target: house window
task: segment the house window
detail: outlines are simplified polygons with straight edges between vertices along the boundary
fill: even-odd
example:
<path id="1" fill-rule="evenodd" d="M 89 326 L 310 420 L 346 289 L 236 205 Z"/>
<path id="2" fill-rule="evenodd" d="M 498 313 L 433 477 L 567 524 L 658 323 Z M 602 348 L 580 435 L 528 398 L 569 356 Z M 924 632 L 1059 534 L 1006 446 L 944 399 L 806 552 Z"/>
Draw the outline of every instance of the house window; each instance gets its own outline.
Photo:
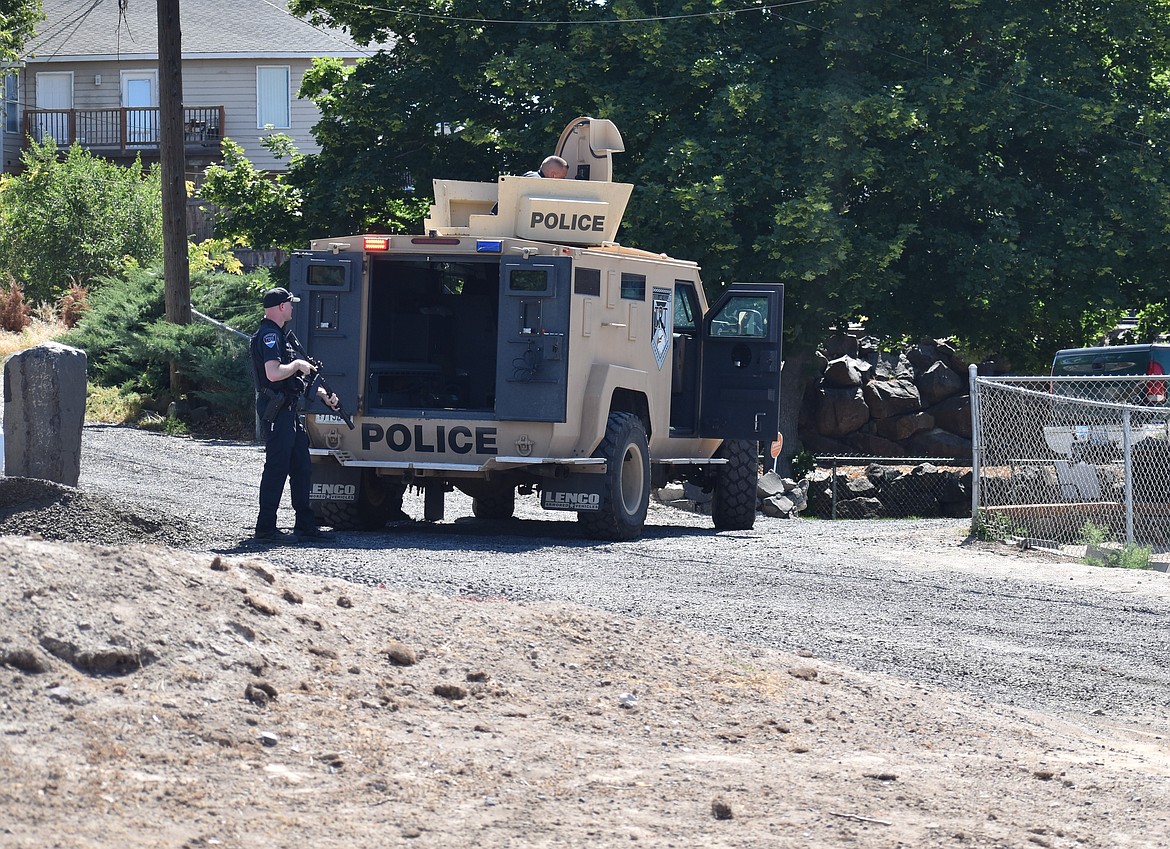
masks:
<path id="1" fill-rule="evenodd" d="M 4 98 L 3 104 L 4 124 L 4 132 L 15 133 L 19 132 L 18 122 L 19 118 L 18 109 L 18 88 L 17 73 L 13 71 L 7 71 L 4 76 L 3 84 Z"/>
<path id="2" fill-rule="evenodd" d="M 257 102 L 258 128 L 262 129 L 270 125 L 275 128 L 287 128 L 291 127 L 290 116 L 290 66 L 257 66 Z"/>

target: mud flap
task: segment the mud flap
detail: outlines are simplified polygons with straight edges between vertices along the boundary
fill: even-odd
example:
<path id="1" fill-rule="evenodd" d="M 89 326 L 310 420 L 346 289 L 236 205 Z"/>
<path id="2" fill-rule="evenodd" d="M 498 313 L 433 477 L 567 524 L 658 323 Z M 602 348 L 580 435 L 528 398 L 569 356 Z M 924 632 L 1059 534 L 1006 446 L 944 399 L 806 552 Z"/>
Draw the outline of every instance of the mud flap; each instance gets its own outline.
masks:
<path id="1" fill-rule="evenodd" d="M 606 476 L 597 474 L 571 474 L 564 478 L 546 478 L 541 483 L 541 507 L 550 510 L 563 510 L 579 512 L 594 512 L 600 510 L 604 503 Z"/>
<path id="2" fill-rule="evenodd" d="M 342 466 L 331 459 L 329 463 L 312 463 L 312 481 L 310 489 L 310 500 L 316 506 L 316 502 L 358 503 L 362 478 L 360 469 L 352 469 Z"/>

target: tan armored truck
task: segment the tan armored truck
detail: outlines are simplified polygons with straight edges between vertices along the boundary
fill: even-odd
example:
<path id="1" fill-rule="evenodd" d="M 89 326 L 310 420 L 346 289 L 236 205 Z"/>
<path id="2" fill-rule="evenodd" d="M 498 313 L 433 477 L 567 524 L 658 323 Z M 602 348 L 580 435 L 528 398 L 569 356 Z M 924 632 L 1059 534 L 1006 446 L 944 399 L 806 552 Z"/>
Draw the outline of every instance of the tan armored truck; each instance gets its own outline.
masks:
<path id="1" fill-rule="evenodd" d="M 421 487 L 426 521 L 443 519 L 445 493 L 457 488 L 471 497 L 475 517 L 495 521 L 513 516 L 516 494 L 537 493 L 545 509 L 576 512 L 582 532 L 595 539 L 626 540 L 642 536 L 651 488 L 686 480 L 712 492 L 712 516 L 717 529 L 750 529 L 756 515 L 757 444 L 777 438 L 783 290 L 779 284 L 732 284 L 709 309 L 696 263 L 619 245 L 615 239 L 633 185 L 612 182 L 612 156 L 624 148 L 613 122 L 583 117 L 569 123 L 554 151 L 569 163 L 570 180 L 501 175 L 496 183 L 435 180 L 435 199 L 422 235 L 356 235 L 321 239 L 292 257 L 290 289 L 302 299 L 293 321 L 296 334 L 324 365 L 323 375 L 354 415 L 355 429 L 314 400 L 305 412 L 313 463 L 312 501 L 321 523 L 344 529 L 384 526 L 404 486 Z"/>

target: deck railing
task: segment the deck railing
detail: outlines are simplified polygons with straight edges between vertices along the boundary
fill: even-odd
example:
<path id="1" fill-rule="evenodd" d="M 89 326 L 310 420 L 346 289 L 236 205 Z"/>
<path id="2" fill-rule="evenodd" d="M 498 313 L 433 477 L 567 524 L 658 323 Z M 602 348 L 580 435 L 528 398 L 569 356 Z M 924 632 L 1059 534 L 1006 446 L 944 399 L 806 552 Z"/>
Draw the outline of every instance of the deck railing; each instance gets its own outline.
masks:
<path id="1" fill-rule="evenodd" d="M 157 149 L 159 145 L 159 108 L 122 108 L 104 109 L 25 110 L 23 118 L 24 136 L 39 142 L 52 136 L 60 147 L 70 146 L 76 141 L 84 147 L 100 152 L 120 151 L 127 153 Z M 184 108 L 184 138 L 187 147 L 218 147 L 225 122 L 224 106 L 195 106 Z"/>

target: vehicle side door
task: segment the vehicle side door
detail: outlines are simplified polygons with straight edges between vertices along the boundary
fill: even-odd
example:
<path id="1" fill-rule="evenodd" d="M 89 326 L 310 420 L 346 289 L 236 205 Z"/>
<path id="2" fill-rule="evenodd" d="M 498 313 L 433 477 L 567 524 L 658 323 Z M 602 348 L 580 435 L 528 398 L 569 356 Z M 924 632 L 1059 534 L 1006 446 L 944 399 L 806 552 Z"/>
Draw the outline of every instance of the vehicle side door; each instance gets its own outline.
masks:
<path id="1" fill-rule="evenodd" d="M 783 311 L 783 286 L 779 284 L 731 284 L 705 315 L 703 321 L 699 413 L 699 435 L 706 438 L 742 439 L 771 442 L 778 433 Z"/>

